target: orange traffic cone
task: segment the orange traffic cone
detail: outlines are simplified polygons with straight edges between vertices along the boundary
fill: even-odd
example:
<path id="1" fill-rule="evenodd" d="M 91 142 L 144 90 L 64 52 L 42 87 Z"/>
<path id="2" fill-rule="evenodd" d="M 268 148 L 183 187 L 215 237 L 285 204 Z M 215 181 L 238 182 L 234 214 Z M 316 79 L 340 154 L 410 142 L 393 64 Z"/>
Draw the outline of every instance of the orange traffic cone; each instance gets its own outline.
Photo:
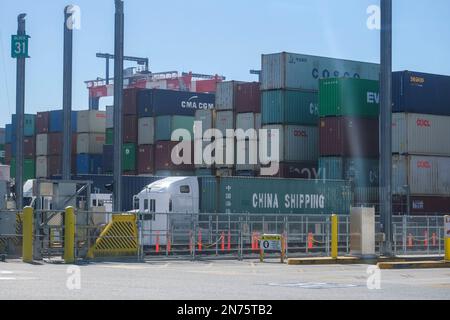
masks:
<path id="1" fill-rule="evenodd" d="M 156 253 L 159 253 L 160 251 L 160 243 L 159 232 L 157 232 L 156 239 Z"/>
<path id="2" fill-rule="evenodd" d="M 221 251 L 225 251 L 225 234 L 226 233 L 222 232 L 221 239 Z"/>
<path id="3" fill-rule="evenodd" d="M 313 239 L 314 241 L 313 233 L 309 233 L 308 236 L 308 249 L 313 249 Z"/>
<path id="4" fill-rule="evenodd" d="M 202 251 L 202 235 L 201 230 L 199 230 L 198 237 L 198 251 Z"/>

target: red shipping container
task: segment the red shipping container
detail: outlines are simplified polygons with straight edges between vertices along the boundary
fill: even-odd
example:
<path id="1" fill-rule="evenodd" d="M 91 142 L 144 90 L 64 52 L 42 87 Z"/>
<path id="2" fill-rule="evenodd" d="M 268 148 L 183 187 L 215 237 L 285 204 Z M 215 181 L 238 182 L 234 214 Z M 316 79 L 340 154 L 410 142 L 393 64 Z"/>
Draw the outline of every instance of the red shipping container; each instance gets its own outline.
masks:
<path id="1" fill-rule="evenodd" d="M 48 112 L 38 112 L 36 118 L 36 130 L 37 134 L 44 134 L 49 132 L 49 117 L 50 113 Z"/>
<path id="2" fill-rule="evenodd" d="M 251 83 L 242 83 L 237 85 L 236 90 L 235 105 L 235 109 L 237 113 L 261 113 L 261 99 L 260 84 L 257 82 L 253 82 Z"/>
<path id="3" fill-rule="evenodd" d="M 63 151 L 63 134 L 61 133 L 49 133 L 48 136 L 48 154 L 49 156 L 54 155 L 62 155 Z M 72 155 L 76 155 L 77 151 L 77 134 L 72 134 L 71 151 Z"/>
<path id="4" fill-rule="evenodd" d="M 348 117 L 331 117 L 320 119 L 320 156 L 327 156 L 358 157 L 375 158 L 379 156 L 379 123 L 378 119 L 371 119 Z"/>
<path id="5" fill-rule="evenodd" d="M 155 146 L 155 170 L 177 170 L 184 171 L 195 170 L 195 167 L 193 163 L 194 157 L 193 142 L 188 141 L 182 142 L 160 141 Z M 190 160 L 191 164 L 183 164 L 177 165 L 172 162 L 172 150 L 175 148 L 182 148 L 185 150 L 190 149 L 191 153 L 191 158 Z M 180 154 L 181 150 L 177 150 L 176 153 Z M 180 155 L 182 158 L 183 154 Z"/>
<path id="6" fill-rule="evenodd" d="M 12 154 L 12 145 L 10 144 L 5 144 L 5 163 L 6 165 L 10 165 L 11 164 Z"/>
<path id="7" fill-rule="evenodd" d="M 55 175 L 61 175 L 62 173 L 62 157 L 57 155 L 53 155 L 48 157 L 48 162 L 47 173 L 49 177 L 51 177 Z"/>
<path id="8" fill-rule="evenodd" d="M 137 115 L 137 94 L 141 89 L 136 88 L 133 88 L 129 89 L 125 89 L 123 92 L 123 115 Z"/>
<path id="9" fill-rule="evenodd" d="M 410 196 L 410 213 L 413 215 L 448 215 L 450 206 L 450 197 L 426 196 Z M 407 196 L 393 196 L 393 210 L 394 214 L 407 214 L 408 210 Z"/>
<path id="10" fill-rule="evenodd" d="M 154 172 L 154 146 L 152 145 L 141 145 L 138 149 L 138 174 L 153 174 Z"/>
<path id="11" fill-rule="evenodd" d="M 123 142 L 126 143 L 133 143 L 137 144 L 138 138 L 138 120 L 136 115 L 131 115 L 127 116 L 123 116 Z"/>
<path id="12" fill-rule="evenodd" d="M 27 137 L 25 138 L 24 139 L 23 149 L 24 151 L 24 157 L 28 159 L 32 159 L 35 157 L 36 151 L 36 142 L 35 137 Z"/>

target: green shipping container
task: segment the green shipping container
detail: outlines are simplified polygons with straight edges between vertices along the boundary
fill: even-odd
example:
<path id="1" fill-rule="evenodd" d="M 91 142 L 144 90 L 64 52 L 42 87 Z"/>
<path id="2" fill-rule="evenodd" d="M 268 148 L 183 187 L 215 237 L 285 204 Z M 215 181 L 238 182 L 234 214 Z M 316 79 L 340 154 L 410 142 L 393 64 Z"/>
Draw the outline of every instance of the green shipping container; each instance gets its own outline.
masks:
<path id="1" fill-rule="evenodd" d="M 337 79 L 328 79 L 320 80 L 319 99 L 319 108 L 321 117 L 348 116 L 371 118 L 378 118 L 379 114 L 379 81 L 348 78 L 339 78 Z"/>
<path id="2" fill-rule="evenodd" d="M 334 181 L 287 179 L 228 177 L 219 178 L 213 177 L 200 177 L 200 209 L 202 213 L 225 213 L 284 214 L 325 214 L 329 215 L 334 213 L 344 215 L 349 213 L 353 196 L 351 192 L 350 183 L 343 181 Z"/>
<path id="3" fill-rule="evenodd" d="M 318 126 L 319 121 L 318 100 L 318 92 L 307 92 L 288 90 L 274 90 L 272 91 L 264 91 L 262 94 L 262 125 L 275 124 L 288 124 L 297 125 Z"/>
<path id="4" fill-rule="evenodd" d="M 184 129 L 190 133 L 191 139 L 188 140 L 193 140 L 193 129 L 195 117 L 187 116 L 158 116 L 155 120 L 155 141 L 172 141 L 172 134 L 175 130 L 180 129 Z M 179 139 L 174 139 L 174 141 L 179 141 Z"/>
<path id="5" fill-rule="evenodd" d="M 123 147 L 123 170 L 124 172 L 128 171 L 132 171 L 136 170 L 136 145 L 134 144 L 124 144 Z"/>
<path id="6" fill-rule="evenodd" d="M 35 179 L 36 175 L 36 170 L 35 168 L 36 164 L 34 159 L 24 159 L 23 170 L 23 178 L 24 182 L 31 179 Z M 11 161 L 10 172 L 11 178 L 15 177 L 16 171 L 16 159 L 12 157 Z"/>
<path id="7" fill-rule="evenodd" d="M 114 144 L 113 140 L 114 142 L 114 129 L 106 129 L 106 140 L 105 144 L 108 145 L 112 145 Z"/>
<path id="8" fill-rule="evenodd" d="M 352 186 L 355 188 L 360 188 L 379 187 L 379 162 L 377 159 L 355 158 L 329 157 L 323 157 L 319 159 L 319 175 L 320 179 L 339 180 L 345 180 L 352 181 Z"/>

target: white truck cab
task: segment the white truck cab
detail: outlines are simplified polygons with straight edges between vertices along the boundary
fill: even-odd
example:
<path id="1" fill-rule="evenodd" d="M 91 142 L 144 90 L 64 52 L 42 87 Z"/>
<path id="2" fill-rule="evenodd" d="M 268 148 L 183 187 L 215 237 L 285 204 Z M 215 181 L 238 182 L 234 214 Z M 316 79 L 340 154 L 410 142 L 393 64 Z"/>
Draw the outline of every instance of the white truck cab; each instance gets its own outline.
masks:
<path id="1" fill-rule="evenodd" d="M 191 224 L 192 220 L 199 212 L 199 185 L 197 177 L 170 177 L 155 182 L 145 187 L 139 194 L 134 197 L 135 201 L 135 210 L 144 215 L 142 226 L 142 240 L 144 245 L 154 245 L 159 239 L 159 244 L 164 245 L 167 243 L 167 236 L 171 234 L 172 239 L 176 233 L 176 230 L 181 230 Z"/>

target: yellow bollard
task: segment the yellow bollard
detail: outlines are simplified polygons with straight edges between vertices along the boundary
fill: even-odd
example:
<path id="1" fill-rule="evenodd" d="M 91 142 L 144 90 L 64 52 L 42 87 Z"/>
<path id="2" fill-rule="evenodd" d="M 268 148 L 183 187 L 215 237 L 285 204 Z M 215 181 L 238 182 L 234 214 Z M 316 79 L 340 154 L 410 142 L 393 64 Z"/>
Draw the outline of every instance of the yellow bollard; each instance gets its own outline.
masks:
<path id="1" fill-rule="evenodd" d="M 65 211 L 64 240 L 64 260 L 66 264 L 73 264 L 75 261 L 74 251 L 75 243 L 74 245 L 75 239 L 75 215 L 73 207 L 67 207 Z"/>
<path id="2" fill-rule="evenodd" d="M 445 216 L 444 219 L 444 238 L 445 256 L 444 260 L 450 262 L 450 216 Z"/>
<path id="3" fill-rule="evenodd" d="M 333 259 L 337 259 L 338 257 L 338 216 L 335 214 L 333 214 L 331 218 L 332 225 L 331 228 L 331 234 L 332 232 L 331 239 L 332 241 L 331 246 L 331 255 Z"/>
<path id="4" fill-rule="evenodd" d="M 28 263 L 33 263 L 33 235 L 34 213 L 32 207 L 25 207 L 23 210 L 23 229 L 22 250 L 23 262 Z"/>

